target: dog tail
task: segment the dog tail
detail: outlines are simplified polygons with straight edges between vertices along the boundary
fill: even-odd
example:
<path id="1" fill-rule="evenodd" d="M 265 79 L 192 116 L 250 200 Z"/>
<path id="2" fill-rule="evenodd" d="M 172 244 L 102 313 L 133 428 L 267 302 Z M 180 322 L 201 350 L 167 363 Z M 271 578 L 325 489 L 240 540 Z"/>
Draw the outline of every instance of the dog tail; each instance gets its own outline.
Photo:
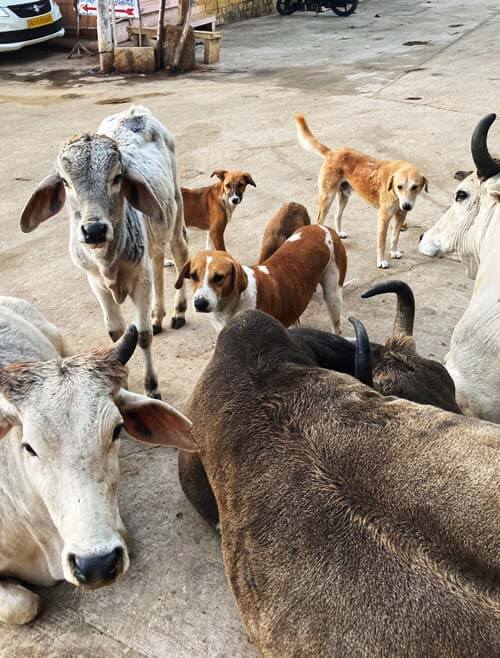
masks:
<path id="1" fill-rule="evenodd" d="M 319 142 L 311 132 L 304 116 L 297 114 L 295 118 L 298 140 L 301 146 L 306 150 L 311 152 L 315 151 L 323 157 L 326 157 L 330 150 L 328 147 Z"/>

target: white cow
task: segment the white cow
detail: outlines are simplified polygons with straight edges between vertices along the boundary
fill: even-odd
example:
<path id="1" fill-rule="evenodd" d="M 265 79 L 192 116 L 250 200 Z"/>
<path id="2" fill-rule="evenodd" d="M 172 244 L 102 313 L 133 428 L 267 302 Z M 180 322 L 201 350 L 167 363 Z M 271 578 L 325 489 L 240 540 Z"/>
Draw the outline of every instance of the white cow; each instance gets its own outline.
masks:
<path id="1" fill-rule="evenodd" d="M 480 121 L 473 134 L 471 148 L 477 172 L 457 172 L 456 176 L 461 182 L 455 193 L 454 203 L 436 224 L 422 236 L 419 247 L 420 252 L 428 256 L 456 254 L 465 265 L 468 276 L 475 279 L 474 291 L 468 307 L 453 333 L 449 352 L 444 362 L 455 383 L 457 400 L 464 413 L 495 422 L 500 422 L 500 164 L 490 156 L 487 146 L 487 133 L 496 116 L 490 113 Z"/>
<path id="2" fill-rule="evenodd" d="M 63 578 L 77 586 L 97 587 L 111 583 L 128 569 L 129 560 L 117 501 L 119 440 L 123 429 L 141 441 L 159 443 L 191 450 L 195 447 L 189 432 L 190 422 L 166 403 L 124 391 L 127 372 L 125 366 L 137 343 L 137 331 L 134 326 L 110 349 L 69 356 L 57 329 L 26 301 L 0 296 L 0 469 L 0 621 L 15 624 L 29 623 L 39 612 L 40 597 L 19 582 L 48 586 Z"/>

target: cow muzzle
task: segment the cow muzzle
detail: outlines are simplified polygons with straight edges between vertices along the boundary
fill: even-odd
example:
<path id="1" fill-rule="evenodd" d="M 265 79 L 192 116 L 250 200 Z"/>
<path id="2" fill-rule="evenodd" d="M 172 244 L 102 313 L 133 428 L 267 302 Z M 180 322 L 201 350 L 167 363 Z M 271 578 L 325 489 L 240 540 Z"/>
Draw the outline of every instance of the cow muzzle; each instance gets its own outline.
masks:
<path id="1" fill-rule="evenodd" d="M 90 221 L 81 225 L 81 233 L 82 239 L 81 241 L 90 246 L 101 246 L 105 243 L 110 242 L 112 238 L 112 230 L 109 224 L 99 220 Z"/>
<path id="2" fill-rule="evenodd" d="M 104 554 L 88 556 L 72 554 L 68 554 L 68 561 L 71 572 L 78 584 L 90 588 L 96 588 L 111 584 L 124 572 L 124 550 L 121 546 L 117 546 L 111 552 Z"/>

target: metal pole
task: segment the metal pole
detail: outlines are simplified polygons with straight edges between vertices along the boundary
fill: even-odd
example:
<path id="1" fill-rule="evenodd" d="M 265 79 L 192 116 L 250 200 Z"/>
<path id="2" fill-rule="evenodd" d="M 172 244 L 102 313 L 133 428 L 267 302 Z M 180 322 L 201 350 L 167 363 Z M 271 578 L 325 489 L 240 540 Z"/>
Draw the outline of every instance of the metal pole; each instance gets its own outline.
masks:
<path id="1" fill-rule="evenodd" d="M 100 69 L 102 73 L 108 73 L 112 71 L 113 67 L 113 50 L 111 25 L 109 4 L 109 0 L 97 0 L 97 24 L 98 46 Z"/>
<path id="2" fill-rule="evenodd" d="M 112 32 L 114 48 L 118 48 L 117 33 L 116 20 L 115 5 L 114 0 L 111 0 L 111 14 Z M 114 49 L 113 52 L 114 54 Z"/>

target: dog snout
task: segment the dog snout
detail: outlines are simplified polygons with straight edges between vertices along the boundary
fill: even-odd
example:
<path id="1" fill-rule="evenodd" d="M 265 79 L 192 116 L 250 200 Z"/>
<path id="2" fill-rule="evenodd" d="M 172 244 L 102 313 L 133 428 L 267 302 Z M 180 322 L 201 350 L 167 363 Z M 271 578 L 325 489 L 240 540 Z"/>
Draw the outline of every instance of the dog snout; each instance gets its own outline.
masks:
<path id="1" fill-rule="evenodd" d="M 409 202 L 404 202 L 402 205 L 402 210 L 407 211 L 413 210 L 412 209 L 412 204 Z"/>
<path id="2" fill-rule="evenodd" d="M 124 552 L 122 547 L 116 546 L 111 552 L 104 554 L 92 556 L 85 556 L 73 554 L 68 554 L 68 559 L 72 573 L 78 582 L 83 585 L 96 587 L 112 583 L 124 571 Z"/>
<path id="3" fill-rule="evenodd" d="M 99 220 L 95 220 L 83 224 L 81 228 L 85 244 L 100 244 L 106 241 L 107 237 L 107 225 L 103 222 Z"/>
<path id="4" fill-rule="evenodd" d="M 236 205 L 238 205 L 241 201 L 240 197 L 234 195 L 230 197 L 230 200 L 231 204 Z"/>
<path id="5" fill-rule="evenodd" d="M 209 308 L 209 302 L 205 297 L 199 296 L 201 297 L 195 297 L 193 301 L 194 306 L 196 311 L 201 312 L 207 312 Z"/>

